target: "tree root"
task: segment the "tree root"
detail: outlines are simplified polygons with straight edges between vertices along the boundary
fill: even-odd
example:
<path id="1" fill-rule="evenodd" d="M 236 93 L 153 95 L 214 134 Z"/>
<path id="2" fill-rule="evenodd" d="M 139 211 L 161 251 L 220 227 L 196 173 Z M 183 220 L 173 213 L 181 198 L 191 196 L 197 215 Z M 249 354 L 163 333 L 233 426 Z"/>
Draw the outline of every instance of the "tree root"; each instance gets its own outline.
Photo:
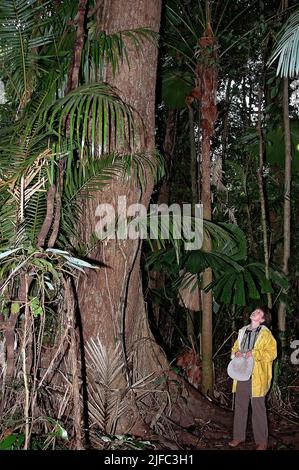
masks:
<path id="1" fill-rule="evenodd" d="M 198 390 L 191 386 L 188 382 L 171 371 L 169 374 L 170 379 L 181 385 L 182 389 L 182 395 L 173 406 L 171 418 L 175 423 L 185 428 L 198 424 L 198 422 L 212 422 L 224 429 L 232 429 L 233 414 L 231 410 L 226 408 L 221 407 L 218 403 L 205 396 Z"/>

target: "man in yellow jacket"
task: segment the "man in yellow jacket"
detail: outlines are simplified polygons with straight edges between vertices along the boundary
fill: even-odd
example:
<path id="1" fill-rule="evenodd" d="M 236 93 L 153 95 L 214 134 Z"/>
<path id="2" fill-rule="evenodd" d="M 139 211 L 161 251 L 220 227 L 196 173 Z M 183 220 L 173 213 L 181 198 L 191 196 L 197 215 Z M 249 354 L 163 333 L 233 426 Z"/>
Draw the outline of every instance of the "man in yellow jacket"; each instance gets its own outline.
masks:
<path id="1" fill-rule="evenodd" d="M 252 374 L 249 380 L 243 381 L 233 381 L 233 393 L 236 393 L 235 400 L 233 439 L 229 444 L 232 447 L 236 447 L 245 441 L 249 403 L 251 400 L 252 414 L 252 427 L 257 450 L 266 450 L 268 442 L 268 428 L 265 401 L 265 397 L 270 388 L 272 376 L 272 364 L 277 355 L 276 341 L 265 323 L 269 325 L 271 322 L 271 316 L 267 308 L 263 308 L 259 307 L 252 312 L 250 317 L 251 323 L 239 330 L 238 337 L 232 349 L 232 358 L 244 355 L 248 357 L 252 356 L 254 360 L 254 364 Z"/>

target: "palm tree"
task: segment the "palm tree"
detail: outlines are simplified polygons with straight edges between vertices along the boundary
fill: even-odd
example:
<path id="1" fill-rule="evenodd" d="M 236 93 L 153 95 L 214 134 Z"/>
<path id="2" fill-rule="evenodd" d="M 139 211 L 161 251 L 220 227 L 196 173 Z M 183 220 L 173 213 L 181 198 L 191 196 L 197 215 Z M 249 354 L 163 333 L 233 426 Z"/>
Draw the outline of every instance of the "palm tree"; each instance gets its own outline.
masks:
<path id="1" fill-rule="evenodd" d="M 299 11 L 297 8 L 288 18 L 279 33 L 273 52 L 269 61 L 269 65 L 273 64 L 278 59 L 277 70 L 277 75 L 288 78 L 297 77 L 299 72 L 299 33 L 298 35 L 299 27 Z M 286 4 L 284 8 L 288 8 Z"/>

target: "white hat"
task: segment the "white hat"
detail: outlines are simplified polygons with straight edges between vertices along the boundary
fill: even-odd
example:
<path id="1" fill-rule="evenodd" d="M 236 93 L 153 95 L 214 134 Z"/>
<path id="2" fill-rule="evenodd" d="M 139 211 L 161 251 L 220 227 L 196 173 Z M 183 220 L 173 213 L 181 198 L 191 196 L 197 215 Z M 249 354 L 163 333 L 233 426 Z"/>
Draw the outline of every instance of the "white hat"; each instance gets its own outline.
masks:
<path id="1" fill-rule="evenodd" d="M 240 357 L 234 357 L 230 362 L 228 365 L 227 370 L 228 375 L 232 378 L 237 380 L 238 381 L 247 381 L 251 377 L 254 364 L 254 360 L 252 356 L 251 356 L 247 358 L 242 356 Z"/>

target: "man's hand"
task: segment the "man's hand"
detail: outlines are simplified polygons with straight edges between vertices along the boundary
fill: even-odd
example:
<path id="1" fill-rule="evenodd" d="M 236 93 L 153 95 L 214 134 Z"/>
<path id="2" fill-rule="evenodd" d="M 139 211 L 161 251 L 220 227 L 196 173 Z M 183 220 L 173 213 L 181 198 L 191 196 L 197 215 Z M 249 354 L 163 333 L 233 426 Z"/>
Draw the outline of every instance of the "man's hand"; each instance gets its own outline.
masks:
<path id="1" fill-rule="evenodd" d="M 252 351 L 248 351 L 246 354 L 246 358 L 252 357 Z"/>
<path id="2" fill-rule="evenodd" d="M 243 355 L 243 353 L 239 351 L 238 350 L 235 354 L 235 357 L 242 357 Z"/>

